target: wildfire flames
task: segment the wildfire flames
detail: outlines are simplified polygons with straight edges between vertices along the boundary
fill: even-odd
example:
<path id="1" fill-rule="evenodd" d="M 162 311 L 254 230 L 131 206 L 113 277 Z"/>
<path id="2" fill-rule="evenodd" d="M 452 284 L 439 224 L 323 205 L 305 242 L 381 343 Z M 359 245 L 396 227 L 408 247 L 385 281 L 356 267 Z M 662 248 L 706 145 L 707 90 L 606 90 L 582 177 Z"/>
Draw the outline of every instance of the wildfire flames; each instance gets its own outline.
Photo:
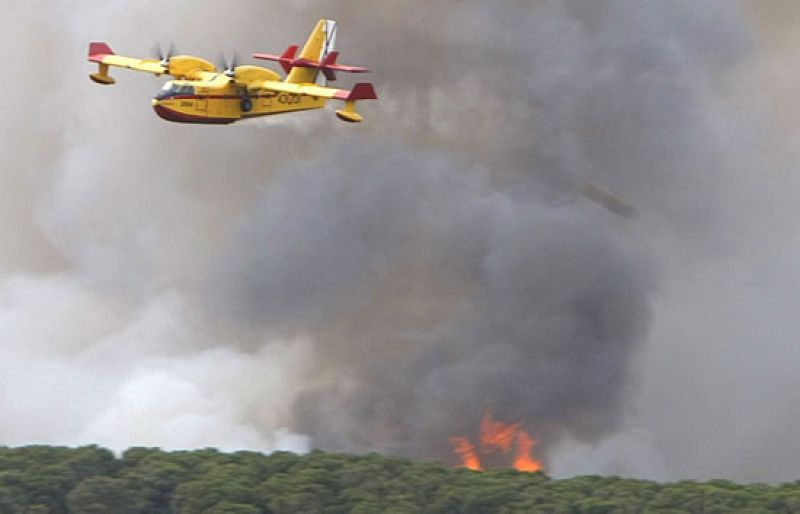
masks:
<path id="1" fill-rule="evenodd" d="M 462 467 L 476 471 L 482 471 L 480 460 L 475 447 L 467 437 L 454 437 L 449 440 L 453 446 L 456 453 L 462 460 Z"/>
<path id="2" fill-rule="evenodd" d="M 529 472 L 535 472 L 542 469 L 542 463 L 533 457 L 532 452 L 536 442 L 529 434 L 522 429 L 519 423 L 507 424 L 493 419 L 488 412 L 482 419 L 480 429 L 480 447 L 482 455 L 490 455 L 496 453 L 508 454 L 514 451 L 513 467 L 518 471 Z M 461 460 L 460 466 L 471 470 L 480 471 L 484 469 L 481 463 L 481 459 L 478 450 L 468 437 L 459 436 L 449 439 L 455 452 Z"/>
<path id="3" fill-rule="evenodd" d="M 531 472 L 535 472 L 542 469 L 542 463 L 532 457 L 532 450 L 536 443 L 526 432 L 520 430 L 518 433 L 517 444 L 517 451 L 513 466 L 517 471 Z"/>

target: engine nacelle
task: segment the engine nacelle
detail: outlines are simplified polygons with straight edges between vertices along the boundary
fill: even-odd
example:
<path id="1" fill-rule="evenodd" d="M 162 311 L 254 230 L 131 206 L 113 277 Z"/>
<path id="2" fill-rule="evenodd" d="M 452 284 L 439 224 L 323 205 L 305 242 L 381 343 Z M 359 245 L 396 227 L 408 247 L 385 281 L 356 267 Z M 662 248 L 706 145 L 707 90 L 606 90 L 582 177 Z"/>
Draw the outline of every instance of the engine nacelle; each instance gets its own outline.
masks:
<path id="1" fill-rule="evenodd" d="M 169 68 L 169 74 L 176 78 L 181 79 L 194 78 L 193 74 L 197 72 L 215 72 L 216 68 L 212 62 L 197 57 L 180 55 L 171 57 L 168 64 Z"/>
<path id="2" fill-rule="evenodd" d="M 258 81 L 280 81 L 281 77 L 275 72 L 263 67 L 248 65 L 243 65 L 235 68 L 235 76 L 236 80 L 246 83 L 250 83 Z"/>

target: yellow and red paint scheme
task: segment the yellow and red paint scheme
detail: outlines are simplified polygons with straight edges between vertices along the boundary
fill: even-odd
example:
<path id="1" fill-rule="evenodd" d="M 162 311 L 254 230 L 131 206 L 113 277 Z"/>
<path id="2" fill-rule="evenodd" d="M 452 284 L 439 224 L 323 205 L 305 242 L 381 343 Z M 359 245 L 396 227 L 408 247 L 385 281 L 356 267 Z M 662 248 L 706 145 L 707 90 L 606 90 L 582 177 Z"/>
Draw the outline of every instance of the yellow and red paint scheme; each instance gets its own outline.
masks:
<path id="1" fill-rule="evenodd" d="M 275 72 L 266 68 L 250 65 L 238 66 L 231 70 L 219 71 L 207 60 L 191 56 L 175 56 L 163 61 L 152 59 L 138 59 L 116 55 L 105 43 L 90 43 L 89 60 L 99 64 L 99 71 L 90 75 L 91 80 L 104 85 L 114 84 L 114 79 L 108 75 L 109 67 L 121 67 L 158 75 L 169 74 L 176 79 L 169 81 L 152 101 L 155 112 L 165 120 L 183 123 L 228 124 L 244 119 L 307 110 L 324 108 L 329 98 L 344 101 L 346 106 L 335 113 L 343 121 L 358 122 L 363 119 L 355 110 L 355 101 L 377 98 L 373 86 L 365 83 L 358 84 L 351 90 L 343 90 L 317 85 L 315 81 L 320 70 L 327 78 L 335 77 L 333 70 L 360 73 L 367 69 L 335 64 L 338 53 L 331 51 L 336 24 L 329 20 L 320 20 L 298 59 L 294 59 L 295 48 L 288 63 L 285 55 L 279 58 L 288 75 L 285 81 Z M 266 54 L 255 54 L 256 58 L 272 58 Z"/>
<path id="2" fill-rule="evenodd" d="M 228 124 L 242 119 L 325 107 L 328 99 L 306 95 L 274 91 L 266 88 L 250 90 L 232 81 L 222 73 L 208 80 L 198 81 L 178 80 L 167 82 L 161 92 L 151 102 L 157 114 L 162 118 L 169 121 L 188 123 Z"/>

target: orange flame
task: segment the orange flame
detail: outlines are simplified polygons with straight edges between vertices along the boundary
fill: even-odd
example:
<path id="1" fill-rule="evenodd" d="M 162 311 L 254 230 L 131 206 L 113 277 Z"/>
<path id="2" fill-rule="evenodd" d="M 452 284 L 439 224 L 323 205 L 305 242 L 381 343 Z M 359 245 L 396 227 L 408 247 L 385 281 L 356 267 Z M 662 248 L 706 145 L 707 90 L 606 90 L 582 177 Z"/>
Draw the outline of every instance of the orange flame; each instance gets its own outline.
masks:
<path id="1" fill-rule="evenodd" d="M 463 467 L 475 471 L 483 471 L 476 449 L 467 437 L 451 437 L 450 442 L 454 447 L 454 451 L 461 458 L 462 462 L 461 467 Z"/>
<path id="2" fill-rule="evenodd" d="M 481 444 L 485 452 L 492 453 L 498 449 L 504 453 L 508 453 L 513 445 L 515 436 L 519 429 L 519 423 L 507 425 L 500 421 L 494 421 L 490 413 L 486 413 L 482 419 L 480 432 Z"/>
<path id="3" fill-rule="evenodd" d="M 536 441 L 529 436 L 525 431 L 520 430 L 517 439 L 517 451 L 513 466 L 516 470 L 526 472 L 536 472 L 543 469 L 543 464 L 532 456 L 533 447 L 536 445 Z"/>
<path id="4" fill-rule="evenodd" d="M 482 453 L 488 455 L 498 451 L 508 455 L 515 448 L 513 464 L 514 469 L 523 472 L 536 472 L 543 469 L 543 463 L 533 457 L 533 449 L 537 442 L 525 431 L 521 427 L 520 423 L 507 424 L 493 419 L 489 412 L 482 418 L 480 430 L 480 441 Z M 483 471 L 479 453 L 468 437 L 460 436 L 449 439 L 456 453 L 461 459 L 461 467 L 476 471 Z"/>

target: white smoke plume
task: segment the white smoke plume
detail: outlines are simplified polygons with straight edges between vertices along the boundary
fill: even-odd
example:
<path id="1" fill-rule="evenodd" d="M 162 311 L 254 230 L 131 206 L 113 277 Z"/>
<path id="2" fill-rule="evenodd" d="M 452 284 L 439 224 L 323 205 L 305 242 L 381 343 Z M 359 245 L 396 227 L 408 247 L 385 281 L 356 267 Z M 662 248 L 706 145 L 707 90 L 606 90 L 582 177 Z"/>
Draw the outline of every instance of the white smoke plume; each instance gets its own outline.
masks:
<path id="1" fill-rule="evenodd" d="M 749 481 L 796 478 L 794 332 L 797 178 L 792 169 L 797 127 L 784 112 L 788 87 L 779 80 L 792 30 L 781 22 L 794 6 L 727 2 L 583 1 L 440 2 L 416 5 L 388 0 L 358 6 L 335 1 L 213 3 L 212 2 L 1 3 L 8 28 L 0 37 L 8 51 L 7 69 L 19 77 L 0 86 L 9 103 L 1 123 L 0 320 L 4 358 L 0 363 L 0 444 L 50 443 L 270 449 L 375 451 L 449 460 L 448 436 L 475 432 L 485 409 L 531 428 L 553 473 L 608 472 L 665 478 L 723 476 Z M 120 53 L 145 55 L 156 40 L 174 40 L 184 52 L 214 57 L 220 52 L 276 51 L 301 40 L 322 15 L 339 20 L 342 60 L 372 67 L 382 100 L 362 106 L 368 122 L 358 127 L 339 125 L 329 112 L 309 112 L 280 125 L 252 123 L 227 128 L 179 126 L 157 120 L 147 103 L 162 81 L 116 70 L 117 86 L 103 89 L 88 81 L 87 41 L 106 40 Z M 637 221 L 622 220 L 581 198 L 581 186 L 590 181 L 615 192 L 640 209 Z"/>

